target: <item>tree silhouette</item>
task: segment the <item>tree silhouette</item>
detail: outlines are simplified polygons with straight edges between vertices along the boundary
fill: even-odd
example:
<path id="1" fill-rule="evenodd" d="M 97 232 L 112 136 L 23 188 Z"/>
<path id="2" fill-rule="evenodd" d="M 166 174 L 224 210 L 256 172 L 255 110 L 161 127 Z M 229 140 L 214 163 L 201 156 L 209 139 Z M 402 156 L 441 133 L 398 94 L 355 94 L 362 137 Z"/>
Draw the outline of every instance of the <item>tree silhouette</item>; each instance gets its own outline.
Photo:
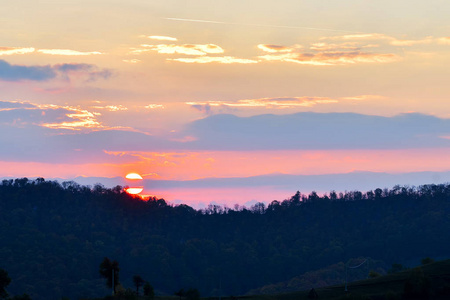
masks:
<path id="1" fill-rule="evenodd" d="M 185 295 L 187 299 L 188 300 L 199 300 L 200 298 L 200 292 L 195 288 L 191 288 L 187 290 Z"/>
<path id="2" fill-rule="evenodd" d="M 119 285 L 119 264 L 116 260 L 112 261 L 108 258 L 106 256 L 100 265 L 99 272 L 102 277 L 106 278 L 107 282 L 107 286 L 114 289 L 113 290 L 114 294 L 116 294 L 116 286 Z"/>
<path id="3" fill-rule="evenodd" d="M 0 269 L 0 299 L 6 299 L 8 296 L 8 292 L 7 294 L 6 288 L 9 284 L 11 281 L 11 279 L 6 271 L 2 269 Z"/>
<path id="4" fill-rule="evenodd" d="M 133 280 L 134 284 L 136 287 L 136 293 L 139 297 L 139 286 L 140 288 L 143 284 L 144 286 L 144 281 L 141 276 L 137 275 L 135 275 L 134 277 L 133 275 Z"/>
<path id="5" fill-rule="evenodd" d="M 154 298 L 154 290 L 152 286 L 149 282 L 145 282 L 144 287 L 143 285 L 144 295 L 145 296 L 149 298 L 152 299 Z"/>
<path id="6" fill-rule="evenodd" d="M 186 291 L 185 293 L 184 289 L 180 289 L 180 290 L 174 293 L 174 295 L 179 296 L 179 299 L 181 300 L 183 296 L 184 297 L 186 295 Z"/>

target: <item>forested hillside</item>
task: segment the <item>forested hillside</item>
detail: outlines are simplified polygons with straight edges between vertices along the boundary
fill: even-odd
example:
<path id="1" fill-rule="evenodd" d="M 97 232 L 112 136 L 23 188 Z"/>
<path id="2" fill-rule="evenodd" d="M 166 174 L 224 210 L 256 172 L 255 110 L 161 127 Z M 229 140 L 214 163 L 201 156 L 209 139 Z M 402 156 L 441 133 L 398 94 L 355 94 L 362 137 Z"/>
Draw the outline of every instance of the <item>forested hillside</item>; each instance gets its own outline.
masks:
<path id="1" fill-rule="evenodd" d="M 418 187 L 395 187 L 389 190 L 378 189 L 364 193 L 355 191 L 337 194 L 333 192 L 324 196 L 295 194 L 292 198 L 268 205 L 258 204 L 250 208 L 232 209 L 214 206 L 199 212 L 185 205 L 171 206 L 161 199 L 151 199 L 146 202 L 125 193 L 121 187 L 107 189 L 99 185 L 92 187 L 80 186 L 73 182 L 60 183 L 40 178 L 32 181 L 24 178 L 3 181 L 0 186 L 0 268 L 7 270 L 12 281 L 8 289 L 12 294 L 28 293 L 34 300 L 103 296 L 110 293 L 99 273 L 99 265 L 106 256 L 120 263 L 120 280 L 125 287 L 133 287 L 132 275 L 139 275 L 153 285 L 157 293 L 172 293 L 182 288 L 198 288 L 203 296 L 218 295 L 220 286 L 223 295 L 238 295 L 268 284 L 285 281 L 309 271 L 318 269 L 357 257 L 370 257 L 388 264 L 403 263 L 412 259 L 447 256 L 450 251 L 450 185 L 426 185 Z"/>

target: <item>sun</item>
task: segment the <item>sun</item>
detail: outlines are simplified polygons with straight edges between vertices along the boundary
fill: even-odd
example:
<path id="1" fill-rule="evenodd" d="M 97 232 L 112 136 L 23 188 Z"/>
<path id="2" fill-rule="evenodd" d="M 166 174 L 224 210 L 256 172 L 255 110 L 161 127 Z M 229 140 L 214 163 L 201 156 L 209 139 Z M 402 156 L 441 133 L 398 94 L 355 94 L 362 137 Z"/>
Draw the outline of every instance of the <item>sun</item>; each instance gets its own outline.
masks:
<path id="1" fill-rule="evenodd" d="M 133 186 L 125 188 L 124 190 L 129 194 L 133 195 L 137 195 L 141 193 L 143 190 L 144 189 L 143 186 L 135 186 L 135 184 L 143 180 L 142 176 L 140 174 L 136 173 L 129 173 L 124 177 L 131 182 Z"/>
<path id="2" fill-rule="evenodd" d="M 141 180 L 143 179 L 142 176 L 137 173 L 130 173 L 125 176 L 126 179 L 137 180 Z"/>
<path id="3" fill-rule="evenodd" d="M 128 188 L 125 188 L 125 190 L 128 194 L 135 195 L 136 195 L 142 192 L 143 190 L 143 188 L 141 187 L 132 187 Z"/>

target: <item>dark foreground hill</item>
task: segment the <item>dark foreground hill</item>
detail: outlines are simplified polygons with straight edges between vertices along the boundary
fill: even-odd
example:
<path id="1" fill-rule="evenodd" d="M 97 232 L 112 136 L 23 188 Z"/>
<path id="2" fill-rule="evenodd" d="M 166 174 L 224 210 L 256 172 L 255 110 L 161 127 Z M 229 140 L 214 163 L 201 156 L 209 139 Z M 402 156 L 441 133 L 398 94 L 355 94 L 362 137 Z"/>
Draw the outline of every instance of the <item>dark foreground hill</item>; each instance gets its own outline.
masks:
<path id="1" fill-rule="evenodd" d="M 287 280 L 311 270 L 316 270 L 357 257 L 369 257 L 388 265 L 395 262 L 404 264 L 425 257 L 447 257 L 450 252 L 450 185 L 426 185 L 418 187 L 397 187 L 364 192 L 355 191 L 337 194 L 333 192 L 325 196 L 296 194 L 286 201 L 274 201 L 269 205 L 258 204 L 248 209 L 240 207 L 236 210 L 213 206 L 199 212 L 185 205 L 171 206 L 161 199 L 151 199 L 146 202 L 122 192 L 122 187 L 107 189 L 99 185 L 92 187 L 80 186 L 73 182 L 58 183 L 40 178 L 32 181 L 24 179 L 4 180 L 0 185 L 0 268 L 7 270 L 12 280 L 8 289 L 11 294 L 27 293 L 35 300 L 69 298 L 73 299 L 100 297 L 110 293 L 99 273 L 99 265 L 105 256 L 118 261 L 120 266 L 120 281 L 125 288 L 133 288 L 133 275 L 139 275 L 152 284 L 158 294 L 171 294 L 181 288 L 198 288 L 203 296 L 242 295 L 255 288 Z"/>
<path id="2" fill-rule="evenodd" d="M 397 299 L 418 300 L 425 300 L 429 299 L 438 300 L 446 300 L 450 299 L 450 260 L 446 260 L 428 264 L 423 266 L 371 279 L 352 282 L 348 284 L 346 293 L 344 284 L 315 289 L 318 299 L 327 300 L 361 299 L 362 300 L 393 300 Z M 238 299 L 253 300 L 291 300 L 312 299 L 310 290 L 287 293 L 267 295 L 259 295 L 240 297 Z"/>

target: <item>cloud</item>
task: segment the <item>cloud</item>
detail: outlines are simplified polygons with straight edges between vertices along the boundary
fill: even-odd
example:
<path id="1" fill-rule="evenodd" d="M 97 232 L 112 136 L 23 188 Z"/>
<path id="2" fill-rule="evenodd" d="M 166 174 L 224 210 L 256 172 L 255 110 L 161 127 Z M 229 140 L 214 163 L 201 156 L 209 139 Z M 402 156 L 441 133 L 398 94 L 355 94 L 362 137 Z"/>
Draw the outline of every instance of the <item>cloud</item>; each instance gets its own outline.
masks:
<path id="1" fill-rule="evenodd" d="M 187 102 L 186 104 L 190 105 L 195 108 L 204 112 L 211 112 L 211 107 L 223 106 L 236 107 L 253 107 L 276 108 L 282 108 L 305 107 L 311 107 L 317 104 L 334 103 L 340 102 L 338 100 L 326 97 L 274 97 L 272 98 L 244 99 L 233 102 L 218 101 L 202 102 Z M 209 107 L 205 110 L 205 106 Z"/>
<path id="2" fill-rule="evenodd" d="M 95 55 L 99 55 L 103 54 L 103 53 L 95 51 L 89 52 L 82 52 L 74 50 L 66 49 L 41 49 L 36 52 L 38 52 L 44 54 L 54 55 L 71 56 L 80 56 Z"/>
<path id="3" fill-rule="evenodd" d="M 205 56 L 201 56 L 203 57 L 190 58 L 186 58 L 166 59 L 170 61 L 174 61 L 186 63 L 198 63 L 202 64 L 211 63 L 232 64 L 254 64 L 259 62 L 256 60 L 249 59 L 237 58 L 230 56 L 217 57 Z"/>
<path id="4" fill-rule="evenodd" d="M 65 122 L 45 123 L 41 125 L 48 128 L 57 129 L 82 130 L 87 129 L 96 129 L 105 128 L 101 124 L 97 119 L 96 114 L 87 110 L 76 108 L 70 107 L 65 108 L 71 112 L 64 115 L 71 120 Z"/>
<path id="5" fill-rule="evenodd" d="M 360 34 L 352 34 L 344 35 L 329 37 L 322 37 L 321 40 L 329 39 L 332 40 L 386 40 L 384 39 L 390 40 L 394 38 L 384 34 L 374 33 L 362 33 Z"/>
<path id="6" fill-rule="evenodd" d="M 187 22 L 204 23 L 219 24 L 223 24 L 245 26 L 267 27 L 272 28 L 277 28 L 298 29 L 302 29 L 315 30 L 324 31 L 345 32 L 353 32 L 355 31 L 342 30 L 338 29 L 322 28 L 313 27 L 297 26 L 276 25 L 266 24 L 258 24 L 240 23 L 224 22 L 220 21 L 208 20 L 194 19 L 172 18 L 164 18 L 167 20 L 178 21 Z"/>
<path id="7" fill-rule="evenodd" d="M 155 40 L 168 41 L 177 41 L 177 38 L 165 36 L 146 36 L 147 38 Z"/>
<path id="8" fill-rule="evenodd" d="M 43 104 L 37 104 L 28 102 L 4 101 L 0 101 L 0 123 L 5 125 L 25 127 L 28 126 L 39 126 L 56 129 L 60 129 L 83 130 L 89 128 L 104 128 L 97 119 L 97 114 L 78 107 L 68 106 L 63 106 Z"/>
<path id="9" fill-rule="evenodd" d="M 163 109 L 165 108 L 164 105 L 158 104 L 149 104 L 144 107 L 147 109 Z"/>
<path id="10" fill-rule="evenodd" d="M 387 98 L 379 95 L 357 95 L 359 96 L 330 98 L 331 97 L 309 97 L 305 96 L 299 97 L 275 97 L 251 99 L 242 99 L 235 101 L 218 101 L 196 102 L 187 102 L 185 103 L 200 112 L 207 115 L 211 115 L 218 112 L 218 111 L 214 108 L 220 108 L 219 112 L 228 112 L 232 111 L 231 109 L 241 108 L 239 109 L 252 108 L 277 109 L 288 109 L 302 107 L 312 107 L 316 105 L 338 103 L 344 101 L 357 101 L 380 100 L 386 99 Z"/>
<path id="11" fill-rule="evenodd" d="M 160 189 L 177 189 L 182 188 L 186 189 L 207 188 L 231 188 L 254 187 L 261 187 L 268 186 L 285 189 L 290 189 L 291 191 L 300 190 L 303 192 L 315 191 L 328 192 L 332 190 L 338 191 L 351 190 L 371 190 L 377 188 L 391 187 L 398 184 L 419 185 L 430 182 L 437 176 L 441 178 L 440 182 L 446 182 L 445 178 L 450 178 L 450 172 L 413 172 L 397 174 L 393 174 L 377 172 L 352 172 L 348 173 L 311 175 L 300 175 L 274 174 L 246 177 L 212 178 L 205 178 L 193 180 L 144 180 L 144 187 L 149 190 Z"/>
<path id="12" fill-rule="evenodd" d="M 150 50 L 155 51 L 161 54 L 176 54 L 193 55 L 197 55 L 201 56 L 209 54 L 219 54 L 225 52 L 221 47 L 214 44 L 189 44 L 179 45 L 171 44 L 169 45 L 165 44 L 153 45 L 149 45 L 143 44 L 141 46 Z"/>
<path id="13" fill-rule="evenodd" d="M 59 77 L 69 81 L 71 75 L 83 75 L 87 77 L 86 81 L 93 81 L 100 78 L 105 79 L 109 78 L 112 74 L 110 70 L 104 69 L 99 69 L 97 66 L 89 64 L 66 64 L 39 66 L 31 66 L 13 65 L 3 60 L 0 60 L 0 80 L 9 81 L 21 81 L 25 80 L 40 81 L 45 81 Z"/>
<path id="14" fill-rule="evenodd" d="M 357 43 L 350 42 L 346 43 L 336 44 L 330 44 L 321 42 L 319 43 L 313 43 L 310 47 L 311 50 L 318 51 L 328 51 L 347 50 L 359 50 L 362 48 L 358 46 L 357 47 Z"/>
<path id="15" fill-rule="evenodd" d="M 35 48 L 29 47 L 0 47 L 0 56 L 5 55 L 18 55 L 31 53 L 35 51 Z"/>
<path id="16" fill-rule="evenodd" d="M 288 52 L 292 52 L 293 50 L 293 48 L 291 47 L 287 47 L 278 45 L 260 44 L 257 47 L 261 50 L 271 53 Z M 296 48 L 297 48 L 302 46 L 296 46 Z"/>
<path id="17" fill-rule="evenodd" d="M 450 134 L 450 119 L 442 119 L 431 116 L 419 114 L 403 114 L 391 117 L 372 116 L 348 113 L 298 113 L 287 115 L 260 115 L 252 117 L 239 117 L 232 115 L 214 115 L 191 123 L 182 134 L 197 138 L 189 145 L 197 149 L 212 150 L 212 149 L 233 150 L 318 149 L 392 149 L 438 147 L 450 147 L 450 141 L 441 137 Z"/>
<path id="18" fill-rule="evenodd" d="M 450 45 L 450 37 L 443 37 L 441 38 L 440 38 L 437 40 L 439 44 L 441 44 Z"/>
<path id="19" fill-rule="evenodd" d="M 17 55 L 28 54 L 36 52 L 42 54 L 56 55 L 71 56 L 77 56 L 98 55 L 103 54 L 103 53 L 96 51 L 87 52 L 83 52 L 75 50 L 67 49 L 41 49 L 37 50 L 32 47 L 0 47 L 0 56 L 5 55 Z"/>
<path id="20" fill-rule="evenodd" d="M 5 111 L 20 108 L 35 108 L 36 106 L 28 102 L 14 101 L 1 101 L 0 99 L 0 111 Z"/>
<path id="21" fill-rule="evenodd" d="M 337 65 L 342 65 L 362 63 L 389 63 L 397 61 L 401 59 L 398 55 L 389 53 L 388 54 L 372 53 L 357 51 L 325 51 L 327 52 L 311 53 L 293 53 L 269 55 L 259 56 L 259 59 L 272 62 L 276 61 L 289 62 L 306 65 L 324 66 Z"/>
<path id="22" fill-rule="evenodd" d="M 373 53 L 361 51 L 361 47 L 356 44 L 358 43 L 350 42 L 335 44 L 330 44 L 323 42 L 318 43 L 313 43 L 310 47 L 311 52 L 304 51 L 303 46 L 299 45 L 290 46 L 272 45 L 268 47 L 265 45 L 260 45 L 259 49 L 270 53 L 258 57 L 260 60 L 274 62 L 289 62 L 306 65 L 324 66 L 337 65 L 342 65 L 362 63 L 387 63 L 400 60 L 401 58 L 395 54 L 387 53 L 388 54 L 378 53 Z"/>
<path id="23" fill-rule="evenodd" d="M 211 114 L 212 114 L 211 104 L 209 103 L 204 103 L 190 102 L 185 103 L 189 105 L 193 108 L 204 114 L 210 115 Z"/>
<path id="24" fill-rule="evenodd" d="M 0 143 L 9 147 L 0 147 L 1 160 L 38 161 L 47 161 L 53 163 L 70 160 L 74 157 L 76 162 L 96 160 L 108 161 L 109 153 L 145 152 L 192 151 L 321 150 L 376 149 L 412 149 L 437 148 L 450 149 L 450 120 L 422 114 L 403 114 L 391 117 L 374 116 L 348 113 L 302 113 L 278 115 L 267 114 L 248 117 L 239 117 L 228 114 L 215 114 L 187 124 L 184 129 L 164 135 L 155 135 L 139 132 L 131 128 L 109 127 L 102 123 L 99 114 L 94 107 L 86 108 L 70 106 L 47 105 L 18 101 L 0 101 Z M 359 95 L 361 96 L 335 98 L 321 97 L 277 97 L 239 100 L 235 102 L 189 102 L 192 107 L 209 115 L 216 106 L 243 107 L 267 107 L 282 108 L 294 106 L 307 106 L 340 101 L 363 101 L 379 97 L 371 95 Z M 112 111 L 120 110 L 121 106 L 101 105 L 101 109 Z M 144 156 L 132 156 L 134 160 L 150 161 Z M 147 109 L 161 108 L 149 104 Z M 110 160 L 122 159 L 119 154 L 116 158 L 109 157 Z M 132 159 L 124 156 L 123 159 Z"/>
<path id="25" fill-rule="evenodd" d="M 44 81 L 55 78 L 57 76 L 57 72 L 50 66 L 32 66 L 12 65 L 7 62 L 3 60 L 0 60 L 0 80 L 9 81 L 34 80 L 32 81 Z"/>
<path id="26" fill-rule="evenodd" d="M 111 78 L 112 74 L 111 70 L 105 69 L 101 69 L 94 65 L 90 64 L 85 64 L 68 63 L 64 64 L 59 64 L 52 67 L 57 70 L 62 74 L 63 74 L 66 79 L 70 79 L 70 75 L 83 75 L 86 77 L 85 81 L 94 81 L 100 79 L 106 79 Z"/>
<path id="27" fill-rule="evenodd" d="M 121 60 L 124 62 L 134 64 L 141 62 L 141 60 L 137 59 L 123 59 L 125 60 Z"/>
<path id="28" fill-rule="evenodd" d="M 417 40 L 405 40 L 395 39 L 391 40 L 390 44 L 396 46 L 411 46 L 421 44 L 430 44 L 435 42 L 437 40 L 432 37 L 426 37 L 425 39 Z"/>
<path id="29" fill-rule="evenodd" d="M 411 46 L 423 44 L 446 44 L 446 37 L 437 38 L 430 36 L 420 39 L 399 39 L 395 37 L 383 34 L 375 33 L 370 33 L 366 34 L 355 34 L 345 35 L 330 37 L 322 37 L 321 40 L 345 40 L 360 41 L 358 42 L 372 40 L 384 41 L 393 46 L 398 46 L 402 47 L 407 46 Z"/>
<path id="30" fill-rule="evenodd" d="M 128 108 L 124 106 L 120 105 L 109 105 L 107 106 L 92 106 L 92 108 L 106 110 L 113 112 L 120 111 L 124 111 L 128 110 Z"/>

